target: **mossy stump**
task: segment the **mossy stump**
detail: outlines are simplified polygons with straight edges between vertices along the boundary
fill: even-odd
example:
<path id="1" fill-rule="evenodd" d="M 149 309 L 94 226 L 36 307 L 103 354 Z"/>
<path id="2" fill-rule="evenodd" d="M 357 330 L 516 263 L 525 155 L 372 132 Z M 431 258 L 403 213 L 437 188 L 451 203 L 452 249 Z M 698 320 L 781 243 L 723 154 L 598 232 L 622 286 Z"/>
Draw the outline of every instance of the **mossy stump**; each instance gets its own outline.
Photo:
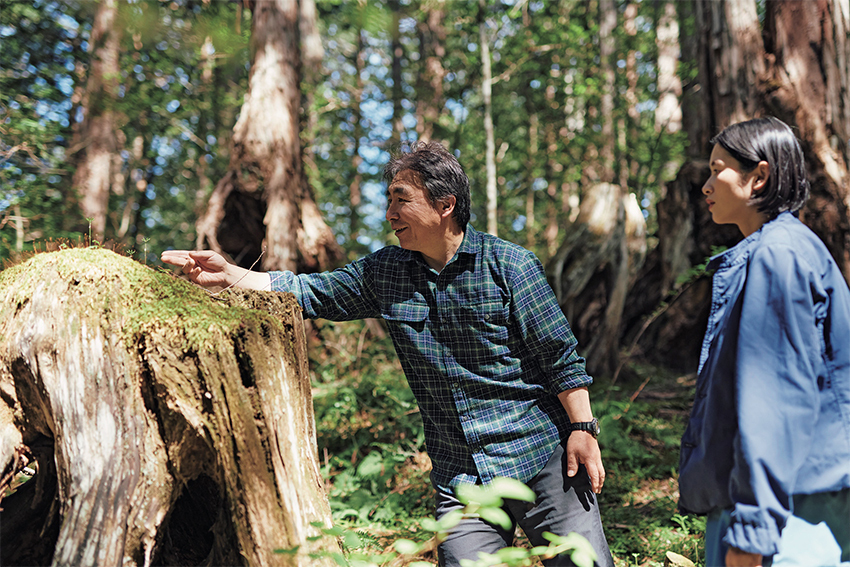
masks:
<path id="1" fill-rule="evenodd" d="M 330 565 L 332 560 L 311 558 L 307 554 L 336 542 L 317 539 L 319 525 L 330 526 L 330 511 L 318 468 L 315 428 L 300 309 L 291 295 L 230 290 L 215 296 L 187 282 L 106 250 L 88 247 L 41 254 L 0 273 L 0 499 L 0 562 L 4 565 Z M 34 478 L 9 493 L 9 483 L 24 466 L 36 471 Z"/>

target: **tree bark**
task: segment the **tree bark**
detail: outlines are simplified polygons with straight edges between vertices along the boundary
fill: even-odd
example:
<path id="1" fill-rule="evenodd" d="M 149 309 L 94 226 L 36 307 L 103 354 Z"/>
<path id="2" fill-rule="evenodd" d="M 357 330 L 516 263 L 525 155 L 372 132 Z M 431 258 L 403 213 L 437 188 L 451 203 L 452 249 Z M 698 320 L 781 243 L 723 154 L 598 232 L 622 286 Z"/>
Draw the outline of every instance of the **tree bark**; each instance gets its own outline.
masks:
<path id="1" fill-rule="evenodd" d="M 600 100 L 600 111 L 602 123 L 600 156 L 602 170 L 600 180 L 605 183 L 615 183 L 615 178 L 614 166 L 615 162 L 614 152 L 616 140 L 614 132 L 614 107 L 615 73 L 614 69 L 615 43 L 613 33 L 617 23 L 617 11 L 613 0 L 599 0 L 599 16 L 600 72 L 602 76 L 602 84 Z"/>
<path id="2" fill-rule="evenodd" d="M 610 374 L 617 368 L 620 328 L 621 320 L 630 283 L 642 263 L 646 248 L 645 221 L 633 195 L 623 195 L 620 187 L 607 183 L 600 183 L 589 188 L 582 200 L 578 216 L 565 230 L 566 237 L 547 267 L 551 285 L 575 333 L 581 354 L 586 358 L 588 371 L 594 374 Z"/>
<path id="3" fill-rule="evenodd" d="M 114 103 L 117 97 L 120 73 L 119 64 L 119 33 L 116 21 L 118 14 L 117 0 L 105 0 L 99 3 L 92 28 L 89 48 L 92 55 L 84 96 L 81 105 L 85 112 L 84 119 L 73 140 L 71 153 L 76 153 L 76 169 L 72 183 L 78 193 L 82 212 L 90 224 L 91 238 L 100 241 L 104 239 L 110 192 L 113 174 L 117 169 L 115 165 L 118 149 Z"/>
<path id="4" fill-rule="evenodd" d="M 495 237 L 498 233 L 498 194 L 496 174 L 496 169 L 494 128 L 492 112 L 492 81 L 491 60 L 486 18 L 486 0 L 479 0 L 479 39 L 482 61 L 482 95 L 484 106 L 485 153 L 486 169 L 486 191 L 487 231 Z"/>
<path id="5" fill-rule="evenodd" d="M 318 469 L 315 430 L 300 309 L 290 295 L 239 291 L 212 296 L 199 288 L 102 249 L 73 249 L 39 255 L 0 273 L 0 479 L 6 480 L 26 463 L 37 469 L 36 476 L 3 500 L 0 559 L 3 564 L 106 565 L 194 564 L 239 565 L 331 565 L 331 559 L 308 559 L 306 553 L 322 544 L 307 540 L 319 531 L 310 523 L 330 524 L 329 508 Z M 277 554 L 274 549 L 291 549 L 300 546 L 298 553 Z"/>
<path id="6" fill-rule="evenodd" d="M 673 1 L 664 1 L 660 7 L 661 13 L 656 24 L 656 46 L 658 50 L 658 75 L 657 79 L 658 105 L 655 115 L 655 128 L 657 132 L 665 132 L 671 134 L 679 132 L 682 127 L 682 111 L 681 107 L 682 85 L 677 70 L 680 57 L 679 32 L 679 26 L 676 16 L 676 7 Z"/>
<path id="7" fill-rule="evenodd" d="M 417 92 L 416 115 L 417 120 L 416 131 L 420 141 L 432 141 L 434 137 L 434 131 L 445 104 L 443 93 L 443 82 L 447 73 L 441 62 L 446 55 L 445 45 L 446 35 L 443 20 L 445 16 L 441 3 L 429 3 L 424 14 L 423 20 L 418 26 L 420 58 L 421 63 L 417 81 Z"/>
<path id="8" fill-rule="evenodd" d="M 390 31 L 391 64 L 392 94 L 393 111 L 391 120 L 392 126 L 392 134 L 388 145 L 392 150 L 400 147 L 405 131 L 403 120 L 404 110 L 402 104 L 404 99 L 402 79 L 402 59 L 404 55 L 404 49 L 401 39 L 400 25 L 402 14 L 399 0 L 388 0 L 387 6 L 392 14 L 392 27 Z"/>
<path id="9" fill-rule="evenodd" d="M 802 142 L 812 189 L 810 198 L 800 218 L 814 230 L 825 243 L 841 268 L 845 278 L 850 282 L 850 96 L 850 10 L 846 1 L 837 0 L 797 1 L 786 0 L 766 3 L 766 68 L 757 86 L 764 114 L 773 114 L 792 125 Z"/>
<path id="10" fill-rule="evenodd" d="M 314 200 L 302 164 L 299 117 L 301 98 L 300 82 L 299 9 L 297 0 L 276 0 L 252 3 L 252 45 L 253 56 L 248 90 L 234 131 L 229 171 L 216 185 L 205 212 L 198 222 L 197 248 L 210 248 L 227 254 L 238 264 L 249 268 L 261 258 L 263 269 L 287 269 L 295 271 L 315 271 L 330 268 L 342 258 L 342 253 L 330 228 L 326 225 Z"/>
<path id="11" fill-rule="evenodd" d="M 364 95 L 365 86 L 362 76 L 362 72 L 365 66 L 366 46 L 364 35 L 365 31 L 361 29 L 356 30 L 357 38 L 355 51 L 352 57 L 352 63 L 355 69 L 354 86 L 351 96 L 351 108 L 353 125 L 352 140 L 352 179 L 349 185 L 349 240 L 356 243 L 359 233 L 361 224 L 360 209 L 362 198 L 362 175 L 360 170 L 363 160 L 360 154 L 361 146 L 361 140 L 364 136 L 362 106 Z"/>

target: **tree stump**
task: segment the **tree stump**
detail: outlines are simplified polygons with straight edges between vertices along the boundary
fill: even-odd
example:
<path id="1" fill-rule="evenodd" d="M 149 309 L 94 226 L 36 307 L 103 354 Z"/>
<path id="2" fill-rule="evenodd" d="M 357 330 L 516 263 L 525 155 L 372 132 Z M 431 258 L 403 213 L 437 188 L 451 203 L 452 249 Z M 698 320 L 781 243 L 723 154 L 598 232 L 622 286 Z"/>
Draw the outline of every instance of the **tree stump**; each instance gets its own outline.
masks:
<path id="1" fill-rule="evenodd" d="M 576 220 L 567 227 L 565 239 L 547 266 L 551 285 L 578 341 L 580 353 L 586 358 L 588 373 L 610 375 L 617 369 L 620 329 L 627 291 L 646 254 L 646 223 L 636 199 L 618 186 L 607 183 L 598 183 L 588 188 L 583 199 Z"/>
<path id="2" fill-rule="evenodd" d="M 330 565 L 332 560 L 307 557 L 329 540 L 317 541 L 318 525 L 330 527 L 329 507 L 318 468 L 316 436 L 301 314 L 292 295 L 235 290 L 213 295 L 192 284 L 103 249 L 88 248 L 39 254 L 0 273 L 0 495 L 5 494 L 10 479 L 25 463 L 37 471 L 34 477 L 2 500 L 0 518 L 0 563 L 7 565 Z"/>

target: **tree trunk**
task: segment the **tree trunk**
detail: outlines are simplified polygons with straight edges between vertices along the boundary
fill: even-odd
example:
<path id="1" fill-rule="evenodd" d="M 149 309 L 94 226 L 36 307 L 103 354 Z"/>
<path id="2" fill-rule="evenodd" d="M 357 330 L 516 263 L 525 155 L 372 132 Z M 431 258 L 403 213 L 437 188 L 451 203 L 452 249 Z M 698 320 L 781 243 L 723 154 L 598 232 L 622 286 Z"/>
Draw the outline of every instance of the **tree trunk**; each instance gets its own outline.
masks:
<path id="1" fill-rule="evenodd" d="M 117 0 L 105 0 L 99 3 L 92 28 L 89 48 L 92 55 L 82 106 L 85 112 L 84 119 L 72 144 L 71 153 L 76 153 L 76 171 L 72 182 L 79 196 L 82 212 L 90 224 L 91 238 L 100 241 L 104 239 L 109 198 L 115 161 L 118 150 L 114 105 L 117 95 L 120 74 L 119 61 L 119 34 L 116 22 L 118 13 Z"/>
<path id="2" fill-rule="evenodd" d="M 614 132 L 614 107 L 615 73 L 614 69 L 615 43 L 613 33 L 617 23 L 617 11 L 613 0 L 599 0 L 600 19 L 599 32 L 600 54 L 600 70 L 602 77 L 602 84 L 600 106 L 600 111 L 602 123 L 602 137 L 600 155 L 602 171 L 600 180 L 605 183 L 615 183 L 614 164 L 615 160 L 614 153 L 616 138 Z"/>
<path id="3" fill-rule="evenodd" d="M 682 111 L 681 107 L 682 85 L 677 69 L 680 57 L 679 26 L 676 16 L 676 7 L 674 2 L 668 0 L 663 2 L 660 8 L 661 13 L 656 24 L 656 46 L 658 50 L 658 73 L 657 80 L 658 106 L 655 113 L 655 126 L 656 132 L 664 132 L 671 134 L 679 132 L 682 127 Z"/>
<path id="4" fill-rule="evenodd" d="M 423 22 L 418 25 L 420 57 L 421 64 L 417 82 L 417 92 L 416 115 L 417 121 L 416 130 L 419 140 L 430 141 L 434 138 L 434 128 L 437 123 L 445 105 L 443 94 L 443 83 L 447 72 L 441 62 L 446 55 L 445 46 L 446 34 L 443 23 L 444 13 L 440 4 L 433 3 L 428 6 Z"/>
<path id="5" fill-rule="evenodd" d="M 551 285 L 575 333 L 581 354 L 586 358 L 588 371 L 594 374 L 611 374 L 617 367 L 620 324 L 630 283 L 642 262 L 645 251 L 645 221 L 633 195 L 623 196 L 620 187 L 607 183 L 600 183 L 589 188 L 582 200 L 577 220 L 565 229 L 566 237 L 547 267 Z"/>
<path id="6" fill-rule="evenodd" d="M 482 61 L 482 96 L 484 104 L 485 156 L 486 166 L 486 191 L 487 231 L 495 237 L 498 233 L 498 194 L 496 174 L 494 127 L 492 113 L 492 77 L 489 39 L 487 31 L 486 12 L 487 6 L 485 0 L 479 0 L 479 39 Z"/>
<path id="7" fill-rule="evenodd" d="M 758 91 L 766 114 L 773 114 L 793 126 L 802 142 L 812 189 L 810 198 L 800 217 L 823 240 L 841 268 L 845 278 L 850 282 L 850 96 L 850 8 L 845 0 L 789 1 L 767 2 L 766 9 L 767 67 L 759 82 Z"/>
<path id="8" fill-rule="evenodd" d="M 392 132 L 389 147 L 393 150 L 400 147 L 405 130 L 403 122 L 404 109 L 403 108 L 402 59 L 404 55 L 404 48 L 401 41 L 401 34 L 400 25 L 402 14 L 399 0 L 388 0 L 387 6 L 392 15 L 392 26 L 390 33 L 392 96 L 393 111 L 391 120 L 392 126 Z"/>
<path id="9" fill-rule="evenodd" d="M 363 160 L 360 154 L 360 144 L 364 135 L 362 123 L 363 121 L 362 108 L 365 86 L 362 76 L 362 72 L 365 66 L 365 49 L 364 30 L 358 29 L 357 34 L 356 48 L 353 57 L 353 64 L 355 69 L 354 88 L 351 94 L 351 108 L 353 125 L 352 140 L 352 178 L 349 187 L 349 240 L 356 244 L 360 229 L 361 222 L 360 215 L 360 209 L 362 198 L 362 175 L 359 169 Z"/>
<path id="10" fill-rule="evenodd" d="M 318 534 L 313 522 L 329 526 L 330 512 L 318 468 L 315 432 L 301 312 L 290 295 L 239 291 L 215 295 L 103 249 L 73 249 L 39 255 L 0 273 L 0 468 L 6 480 L 28 462 L 36 476 L 3 500 L 0 558 L 3 564 L 104 565 L 198 564 L 215 565 L 331 565 L 331 559 L 309 559 L 306 554 L 324 544 L 339 552 L 335 541 L 311 542 L 307 538 Z M 274 550 L 298 548 L 295 553 L 278 553 Z"/>
<path id="11" fill-rule="evenodd" d="M 250 267 L 262 257 L 263 269 L 287 269 L 295 271 L 315 271 L 330 268 L 343 257 L 331 229 L 324 222 L 313 198 L 302 164 L 299 118 L 301 95 L 300 85 L 299 8 L 297 0 L 275 0 L 253 3 L 252 44 L 253 57 L 248 90 L 233 132 L 233 144 L 229 172 L 217 183 L 204 214 L 198 221 L 198 248 L 210 248 L 227 254 L 239 265 Z"/>

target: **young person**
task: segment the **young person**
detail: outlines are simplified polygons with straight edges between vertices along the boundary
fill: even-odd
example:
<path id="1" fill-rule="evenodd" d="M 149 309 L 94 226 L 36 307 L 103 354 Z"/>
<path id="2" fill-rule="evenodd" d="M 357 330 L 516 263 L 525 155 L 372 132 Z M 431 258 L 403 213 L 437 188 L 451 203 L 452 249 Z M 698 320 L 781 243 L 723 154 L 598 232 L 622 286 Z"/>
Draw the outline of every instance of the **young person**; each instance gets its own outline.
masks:
<path id="1" fill-rule="evenodd" d="M 732 125 L 716 136 L 710 159 L 711 174 L 702 190 L 714 223 L 737 225 L 745 238 L 733 248 L 711 259 L 708 268 L 714 272 L 711 310 L 700 358 L 695 402 L 682 440 L 679 481 L 681 510 L 708 516 L 706 535 L 706 566 L 798 565 L 808 567 L 838 564 L 850 560 L 850 289 L 823 242 L 795 216 L 809 195 L 803 153 L 789 126 L 775 118 L 763 118 Z"/>
<path id="2" fill-rule="evenodd" d="M 602 528 L 596 497 L 605 479 L 597 439 L 598 425 L 591 412 L 587 387 L 592 382 L 576 349 L 576 341 L 548 283 L 539 260 L 528 250 L 469 227 L 470 197 L 468 178 L 454 156 L 437 143 L 420 144 L 390 161 L 383 174 L 388 183 L 387 219 L 400 244 L 389 246 L 337 270 L 321 274 L 259 273 L 234 266 L 213 252 L 166 251 L 161 255 L 164 262 L 181 266 L 192 280 L 202 285 L 227 285 L 294 292 L 306 317 L 339 320 L 383 317 L 423 418 L 426 447 L 432 462 L 437 518 L 463 507 L 453 493 L 459 484 L 487 484 L 498 475 L 526 482 L 539 496 L 534 504 L 507 500 L 504 509 L 535 545 L 548 545 L 543 532 L 565 535 L 575 531 L 588 539 L 598 555 L 598 566 L 614 566 Z M 493 553 L 512 544 L 514 533 L 475 517 L 463 521 L 438 548 L 440 565 L 459 566 L 463 559 L 477 560 L 479 552 Z M 546 566 L 573 565 L 567 556 L 545 560 Z"/>

